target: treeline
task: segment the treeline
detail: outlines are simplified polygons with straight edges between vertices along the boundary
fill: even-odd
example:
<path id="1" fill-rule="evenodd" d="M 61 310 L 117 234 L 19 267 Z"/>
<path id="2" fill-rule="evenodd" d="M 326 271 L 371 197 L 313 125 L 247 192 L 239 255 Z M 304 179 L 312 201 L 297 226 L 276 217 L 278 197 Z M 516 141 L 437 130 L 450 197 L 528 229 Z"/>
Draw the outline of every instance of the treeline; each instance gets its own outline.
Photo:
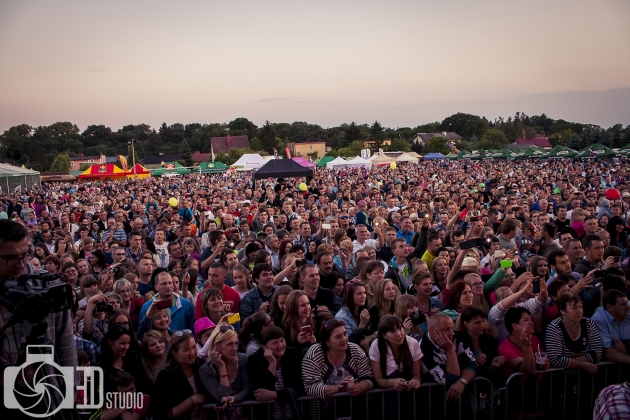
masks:
<path id="1" fill-rule="evenodd" d="M 518 111 L 514 116 L 506 119 L 499 117 L 493 121 L 475 115 L 460 113 L 449 116 L 443 120 L 413 127 L 385 128 L 377 121 L 372 124 L 358 124 L 354 122 L 328 128 L 306 122 L 276 123 L 266 122 L 261 128 L 246 118 L 238 118 L 228 123 L 218 123 L 162 124 L 157 130 L 146 124 L 128 125 L 115 131 L 104 125 L 90 125 L 83 132 L 72 122 L 59 122 L 46 126 L 34 127 L 24 124 L 11 127 L 0 136 L 0 160 L 42 171 L 49 170 L 57 155 L 66 154 L 71 157 L 104 154 L 108 156 L 119 155 L 130 156 L 130 140 L 135 139 L 136 158 L 141 159 L 146 152 L 182 153 L 182 160 L 189 160 L 189 155 L 195 151 L 209 152 L 211 137 L 247 135 L 253 150 L 271 153 L 275 147 L 282 153 L 287 143 L 317 139 L 327 141 L 333 149 L 331 155 L 356 156 L 363 147 L 362 142 L 369 139 L 376 142 L 375 148 L 382 147 L 386 150 L 414 150 L 420 153 L 435 151 L 448 152 L 447 142 L 435 140 L 423 148 L 410 143 L 416 133 L 452 131 L 462 136 L 463 140 L 458 146 L 459 150 L 499 149 L 521 137 L 548 136 L 552 145 L 563 145 L 580 149 L 596 142 L 612 147 L 620 147 L 630 143 L 630 126 L 624 128 L 621 123 L 605 129 L 599 126 L 551 119 L 544 114 L 537 116 L 530 116 Z M 384 139 L 392 139 L 391 146 L 383 147 Z"/>

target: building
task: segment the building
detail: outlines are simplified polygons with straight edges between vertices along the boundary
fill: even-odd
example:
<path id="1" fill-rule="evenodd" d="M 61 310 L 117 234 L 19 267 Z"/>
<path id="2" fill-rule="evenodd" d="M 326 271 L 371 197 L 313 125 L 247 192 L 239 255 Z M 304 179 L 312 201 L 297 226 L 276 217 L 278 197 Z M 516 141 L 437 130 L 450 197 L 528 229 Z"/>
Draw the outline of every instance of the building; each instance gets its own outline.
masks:
<path id="1" fill-rule="evenodd" d="M 542 148 L 545 150 L 550 150 L 554 147 L 549 143 L 548 138 L 542 135 L 538 135 L 537 137 L 531 138 L 526 138 L 516 139 L 513 144 L 519 148 L 524 148 L 532 146 L 537 146 Z"/>
<path id="2" fill-rule="evenodd" d="M 198 164 L 202 162 L 208 162 L 210 158 L 213 155 L 210 153 L 201 153 L 198 151 L 196 151 L 191 155 L 191 159 L 194 164 Z"/>
<path id="3" fill-rule="evenodd" d="M 375 146 L 376 140 L 364 140 L 363 143 L 363 148 L 366 149 L 373 149 Z M 386 139 L 382 141 L 382 146 L 390 146 L 391 144 L 391 139 Z"/>
<path id="4" fill-rule="evenodd" d="M 289 149 L 292 157 L 296 157 L 300 156 L 302 157 L 309 158 L 312 153 L 317 153 L 317 156 L 313 160 L 319 159 L 325 156 L 327 152 L 331 151 L 332 147 L 325 141 L 321 139 L 309 139 L 302 143 L 288 143 L 287 146 Z"/>
<path id="5" fill-rule="evenodd" d="M 81 165 L 83 164 L 88 166 L 94 164 L 103 164 L 107 162 L 107 157 L 103 154 L 96 156 L 82 156 L 84 155 L 78 157 L 70 158 L 71 165 L 70 166 L 70 171 L 77 171 L 81 170 Z"/>
<path id="6" fill-rule="evenodd" d="M 463 139 L 461 136 L 454 132 L 436 132 L 432 133 L 418 133 L 414 136 L 412 140 L 412 144 L 418 144 L 424 146 L 430 139 L 434 137 L 443 138 L 449 141 L 453 141 L 457 142 Z"/>
<path id="7" fill-rule="evenodd" d="M 216 154 L 221 153 L 227 154 L 230 149 L 250 149 L 249 139 L 247 135 L 235 136 L 228 136 L 226 137 L 211 137 L 211 148 L 210 153 L 212 157 L 212 161 L 214 161 Z M 208 159 L 204 160 L 207 161 Z"/>

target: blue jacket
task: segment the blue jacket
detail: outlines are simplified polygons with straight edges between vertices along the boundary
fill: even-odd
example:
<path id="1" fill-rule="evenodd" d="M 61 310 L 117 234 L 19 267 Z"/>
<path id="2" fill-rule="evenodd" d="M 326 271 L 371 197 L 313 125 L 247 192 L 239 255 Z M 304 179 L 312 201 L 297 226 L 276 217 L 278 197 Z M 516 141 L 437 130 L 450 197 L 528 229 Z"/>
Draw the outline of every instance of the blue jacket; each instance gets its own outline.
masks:
<path id="1" fill-rule="evenodd" d="M 260 310 L 260 307 L 263 302 L 260 296 L 259 290 L 257 284 L 250 291 L 245 294 L 240 302 L 240 307 L 239 305 L 241 321 L 243 321 L 252 315 Z M 278 287 L 277 285 L 272 286 L 272 291 L 268 299 L 270 299 L 273 294 Z"/>
<path id="2" fill-rule="evenodd" d="M 180 295 L 175 295 L 177 298 L 175 305 L 170 309 L 171 313 L 171 321 L 169 329 L 173 331 L 183 330 L 187 329 L 193 331 L 195 319 L 194 318 L 194 308 L 190 302 L 186 299 L 182 299 Z M 151 299 L 142 306 L 139 318 L 140 323 L 146 316 L 146 312 L 151 305 L 154 299 Z"/>

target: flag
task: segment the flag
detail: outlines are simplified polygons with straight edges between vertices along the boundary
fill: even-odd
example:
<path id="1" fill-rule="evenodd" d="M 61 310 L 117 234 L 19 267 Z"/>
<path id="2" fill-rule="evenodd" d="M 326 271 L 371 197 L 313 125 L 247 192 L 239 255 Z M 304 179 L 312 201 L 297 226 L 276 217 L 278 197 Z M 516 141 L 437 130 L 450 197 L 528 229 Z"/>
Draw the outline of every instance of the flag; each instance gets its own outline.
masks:
<path id="1" fill-rule="evenodd" d="M 285 149 L 286 155 L 288 159 L 291 159 L 291 153 L 289 147 L 285 147 Z"/>
<path id="2" fill-rule="evenodd" d="M 128 165 L 127 160 L 124 156 L 120 155 L 119 154 L 119 159 L 121 163 L 122 167 L 122 169 L 126 172 L 128 169 Z"/>
<path id="3" fill-rule="evenodd" d="M 595 157 L 596 155 L 593 150 L 589 150 L 590 154 L 590 157 Z"/>

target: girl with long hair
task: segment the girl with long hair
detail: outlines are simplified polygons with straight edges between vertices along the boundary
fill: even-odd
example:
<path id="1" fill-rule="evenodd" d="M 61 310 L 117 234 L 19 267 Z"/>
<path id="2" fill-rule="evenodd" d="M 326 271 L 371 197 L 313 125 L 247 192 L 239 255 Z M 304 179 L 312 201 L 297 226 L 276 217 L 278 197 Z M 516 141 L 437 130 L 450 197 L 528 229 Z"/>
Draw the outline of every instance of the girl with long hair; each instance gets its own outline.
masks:
<path id="1" fill-rule="evenodd" d="M 426 318 L 419 314 L 419 311 L 417 306 L 417 302 L 414 296 L 407 294 L 398 297 L 395 302 L 395 315 L 403 321 L 403 326 L 406 334 L 419 341 L 424 333 L 423 329 L 421 328 L 420 324 L 414 322 L 414 320 L 422 319 L 426 320 Z M 420 318 L 416 317 L 420 316 Z"/>
<path id="2" fill-rule="evenodd" d="M 370 316 L 367 305 L 367 295 L 365 285 L 359 282 L 355 282 L 350 284 L 349 284 L 345 295 L 343 305 L 340 311 L 335 316 L 336 319 L 340 319 L 345 323 L 347 333 L 350 335 L 357 330 L 365 329 L 370 324 Z"/>
<path id="3" fill-rule="evenodd" d="M 394 302 L 396 298 L 400 293 L 397 288 L 390 279 L 385 279 L 378 282 L 374 291 L 375 297 L 375 304 L 368 309 L 371 321 L 370 324 L 370 328 L 375 331 L 378 329 L 379 320 L 386 315 L 393 315 L 395 311 L 395 306 Z"/>
<path id="4" fill-rule="evenodd" d="M 140 348 L 141 360 L 147 380 L 150 384 L 154 384 L 160 370 L 165 366 L 167 358 L 166 343 L 162 334 L 154 330 L 150 330 L 145 333 L 142 340 Z"/>
<path id="5" fill-rule="evenodd" d="M 292 346 L 302 350 L 307 348 L 316 342 L 315 329 L 315 322 L 312 314 L 309 297 L 301 290 L 294 290 L 288 296 L 285 311 L 282 320 L 282 327 L 284 331 L 288 346 Z"/>
<path id="6" fill-rule="evenodd" d="M 181 419 L 188 420 L 199 417 L 199 409 L 206 401 L 207 393 L 199 375 L 200 362 L 197 356 L 197 349 L 194 337 L 190 334 L 178 331 L 169 346 L 166 364 L 159 372 L 156 379 L 152 399 L 152 411 L 154 419 L 158 420 L 173 419 Z"/>
<path id="7" fill-rule="evenodd" d="M 449 265 L 449 261 L 446 257 L 438 256 L 432 261 L 429 271 L 432 277 L 433 281 L 438 287 L 440 290 L 444 290 L 446 287 L 447 279 L 450 269 Z"/>
<path id="8" fill-rule="evenodd" d="M 288 296 L 293 290 L 293 288 L 287 285 L 283 285 L 278 287 L 272 296 L 270 304 L 270 314 L 273 321 L 276 326 L 281 327 Z"/>
<path id="9" fill-rule="evenodd" d="M 232 279 L 234 283 L 233 289 L 237 292 L 242 299 L 246 293 L 253 288 L 253 283 L 250 274 L 251 274 L 249 269 L 243 265 L 239 264 L 234 267 L 232 271 Z"/>
<path id="10" fill-rule="evenodd" d="M 266 312 L 258 311 L 246 319 L 242 324 L 239 334 L 239 351 L 249 356 L 256 352 L 260 347 L 260 336 L 262 332 L 267 326 L 272 325 L 272 321 L 270 317 Z"/>
<path id="11" fill-rule="evenodd" d="M 396 315 L 387 315 L 380 321 L 377 336 L 370 347 L 369 356 L 376 382 L 381 388 L 394 390 L 398 392 L 419 389 L 421 381 L 421 359 L 423 355 L 418 341 L 405 334 L 403 323 Z M 414 418 L 412 409 L 413 403 L 412 395 L 407 393 L 395 394 L 389 393 L 386 398 L 387 411 L 393 414 L 398 410 L 402 418 L 409 419 Z M 400 400 L 400 407 L 397 406 Z"/>

